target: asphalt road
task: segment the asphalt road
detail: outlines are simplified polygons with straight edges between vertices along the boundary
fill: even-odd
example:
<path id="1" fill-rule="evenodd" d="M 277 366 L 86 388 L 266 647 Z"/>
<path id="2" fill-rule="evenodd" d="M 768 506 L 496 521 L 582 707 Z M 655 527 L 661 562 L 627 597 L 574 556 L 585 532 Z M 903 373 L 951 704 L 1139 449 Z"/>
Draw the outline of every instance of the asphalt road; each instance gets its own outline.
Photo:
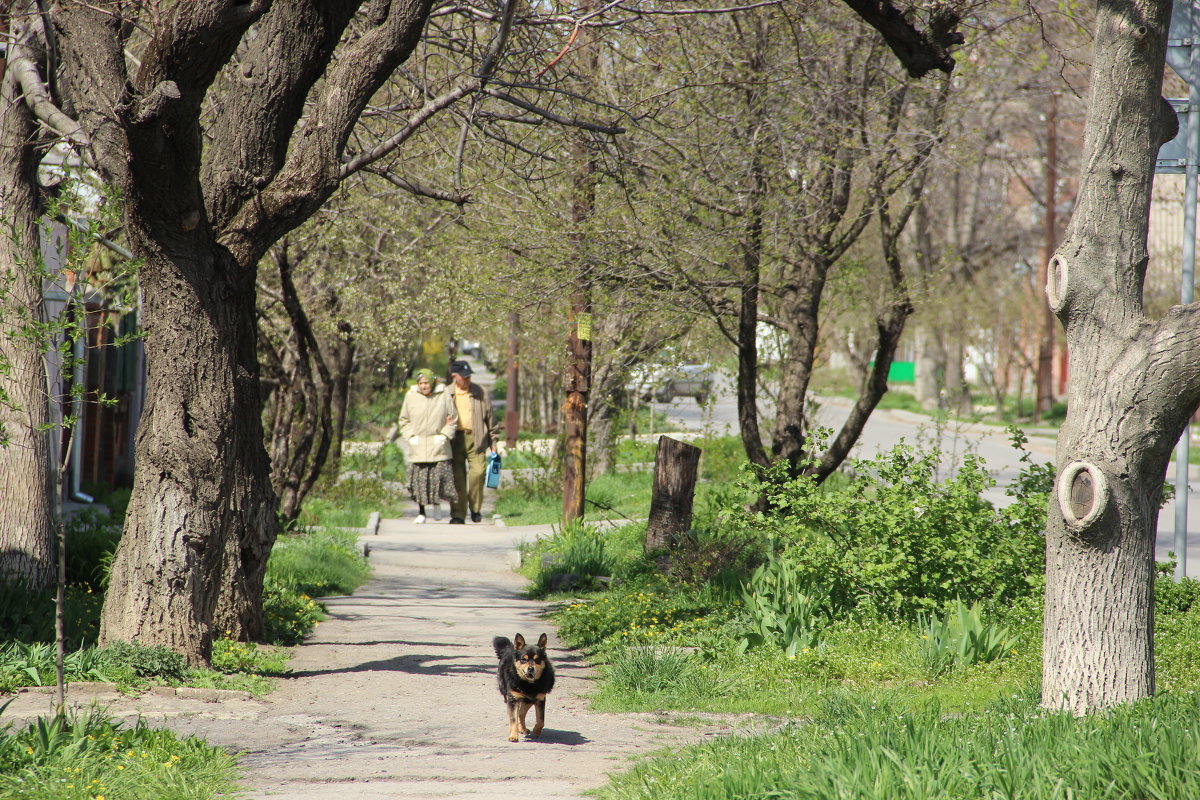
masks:
<path id="1" fill-rule="evenodd" d="M 878 410 L 873 413 L 852 453 L 852 458 L 868 458 L 903 441 L 913 444 L 932 444 L 939 435 L 947 470 L 953 470 L 967 451 L 982 457 L 997 481 L 997 487 L 987 493 L 988 499 L 999 506 L 1010 501 L 1002 490 L 1016 478 L 1021 467 L 1020 453 L 1011 446 L 1009 435 L 1003 426 L 980 423 L 948 423 L 939 432 L 931 417 L 898 410 Z M 661 407 L 672 424 L 687 430 L 737 434 L 736 398 L 728 381 L 719 386 L 712 403 L 703 407 L 690 398 L 680 398 Z M 1186 573 L 1189 577 L 1200 577 L 1200 470 L 1193 466 L 1189 477 Z M 818 424 L 838 430 L 848 414 L 852 401 L 842 398 L 820 398 L 816 417 Z M 1160 511 L 1156 551 L 1157 558 L 1164 561 L 1174 549 L 1175 505 L 1172 501 Z M 1050 430 L 1027 429 L 1028 449 L 1032 459 L 1039 462 L 1053 462 L 1055 451 L 1055 433 Z M 760 403 L 760 419 L 764 432 L 768 433 L 773 422 L 773 408 L 767 403 Z M 1175 472 L 1173 462 L 1166 479 L 1173 483 Z"/>

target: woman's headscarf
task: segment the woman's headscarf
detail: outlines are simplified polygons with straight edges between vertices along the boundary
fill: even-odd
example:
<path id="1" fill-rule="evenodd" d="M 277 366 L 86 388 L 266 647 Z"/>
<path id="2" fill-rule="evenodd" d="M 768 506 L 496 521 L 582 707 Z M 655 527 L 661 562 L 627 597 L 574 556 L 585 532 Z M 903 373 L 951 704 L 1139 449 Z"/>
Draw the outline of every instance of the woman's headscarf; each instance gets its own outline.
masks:
<path id="1" fill-rule="evenodd" d="M 435 384 L 437 380 L 435 373 L 431 369 L 425 368 L 417 369 L 414 375 L 414 379 L 417 380 L 424 378 L 428 380 L 431 384 Z"/>

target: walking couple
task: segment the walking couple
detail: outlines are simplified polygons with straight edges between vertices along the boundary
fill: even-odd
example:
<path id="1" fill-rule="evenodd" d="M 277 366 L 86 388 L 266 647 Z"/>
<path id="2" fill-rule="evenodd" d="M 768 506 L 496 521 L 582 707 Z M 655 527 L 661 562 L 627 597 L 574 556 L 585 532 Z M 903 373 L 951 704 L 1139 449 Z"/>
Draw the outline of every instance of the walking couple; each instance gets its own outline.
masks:
<path id="1" fill-rule="evenodd" d="M 450 524 L 464 524 L 469 511 L 471 522 L 480 522 L 488 451 L 495 452 L 498 439 L 498 429 L 488 393 L 471 381 L 472 370 L 468 361 L 456 360 L 450 364 L 451 386 L 442 388 L 431 370 L 423 369 L 416 371 L 416 381 L 406 394 L 398 421 L 398 431 L 409 440 L 410 452 L 407 488 L 418 507 L 417 523 L 425 523 L 427 505 L 439 511 L 438 504 L 443 499 L 450 503 Z"/>

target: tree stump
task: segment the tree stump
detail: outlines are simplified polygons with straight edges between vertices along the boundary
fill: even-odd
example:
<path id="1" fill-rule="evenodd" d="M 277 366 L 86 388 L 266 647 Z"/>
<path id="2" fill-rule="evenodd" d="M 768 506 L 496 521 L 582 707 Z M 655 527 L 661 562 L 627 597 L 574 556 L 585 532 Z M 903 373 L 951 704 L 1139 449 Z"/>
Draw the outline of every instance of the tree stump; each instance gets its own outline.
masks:
<path id="1" fill-rule="evenodd" d="M 685 534 L 691 525 L 694 492 L 701 449 L 691 445 L 662 435 L 658 441 L 656 453 L 653 489 L 645 546 L 647 552 L 670 550 L 675 546 L 680 535 Z"/>

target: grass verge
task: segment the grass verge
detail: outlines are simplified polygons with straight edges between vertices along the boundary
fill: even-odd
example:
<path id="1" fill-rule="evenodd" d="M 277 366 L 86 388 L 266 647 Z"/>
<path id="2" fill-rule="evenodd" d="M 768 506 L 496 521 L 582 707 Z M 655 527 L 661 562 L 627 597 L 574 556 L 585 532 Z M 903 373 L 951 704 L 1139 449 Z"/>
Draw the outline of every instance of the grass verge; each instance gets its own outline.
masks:
<path id="1" fill-rule="evenodd" d="M 38 719 L 17 730 L 10 725 L 0 731 L 0 796 L 12 800 L 203 800 L 229 795 L 235 788 L 236 758 L 193 737 L 182 738 L 167 730 L 152 729 L 140 722 L 128 728 L 108 718 L 103 712 L 94 710 L 74 716 Z"/>

